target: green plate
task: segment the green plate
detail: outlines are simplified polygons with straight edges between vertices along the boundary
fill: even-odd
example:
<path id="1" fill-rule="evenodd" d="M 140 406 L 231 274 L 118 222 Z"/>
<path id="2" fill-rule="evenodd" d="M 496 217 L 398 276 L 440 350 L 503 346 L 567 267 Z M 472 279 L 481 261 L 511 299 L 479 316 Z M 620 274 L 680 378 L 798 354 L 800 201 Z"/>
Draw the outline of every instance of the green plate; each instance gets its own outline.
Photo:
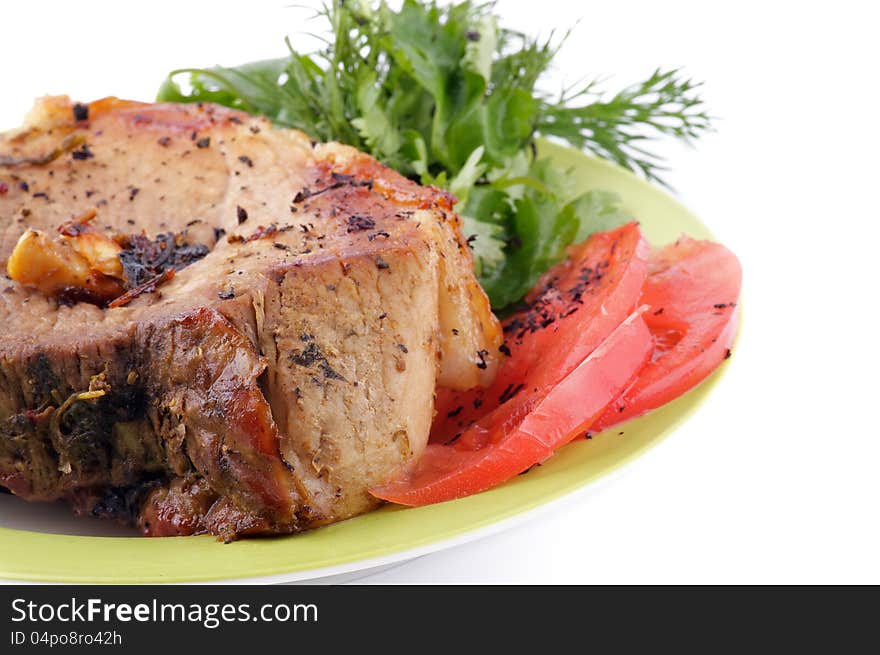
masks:
<path id="1" fill-rule="evenodd" d="M 222 580 L 284 580 L 307 579 L 391 563 L 468 540 L 599 479 L 656 444 L 702 403 L 720 377 L 717 373 L 701 386 L 657 411 L 626 424 L 624 437 L 607 434 L 569 444 L 542 466 L 499 487 L 468 498 L 421 508 L 386 507 L 369 514 L 299 535 L 280 538 L 246 540 L 225 545 L 210 537 L 157 538 L 69 536 L 0 528 L 0 579 L 71 582 L 126 583 L 183 582 Z M 712 238 L 706 227 L 673 198 L 618 167 L 567 148 L 544 142 L 541 151 L 563 165 L 574 169 L 581 190 L 602 189 L 619 192 L 626 210 L 638 218 L 652 244 L 665 244 L 683 233 L 700 238 Z"/>

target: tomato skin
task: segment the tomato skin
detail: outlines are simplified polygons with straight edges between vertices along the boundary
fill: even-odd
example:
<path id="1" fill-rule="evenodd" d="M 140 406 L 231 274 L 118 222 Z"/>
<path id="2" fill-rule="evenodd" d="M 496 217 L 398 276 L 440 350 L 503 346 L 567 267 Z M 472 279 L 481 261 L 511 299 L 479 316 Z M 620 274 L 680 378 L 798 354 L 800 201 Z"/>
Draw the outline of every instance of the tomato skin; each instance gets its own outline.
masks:
<path id="1" fill-rule="evenodd" d="M 720 244 L 683 237 L 676 242 L 654 253 L 651 258 L 649 272 L 641 297 L 641 303 L 652 307 L 645 315 L 645 320 L 654 336 L 656 345 L 651 360 L 630 387 L 606 410 L 593 427 L 597 431 L 645 413 L 675 399 L 701 382 L 729 356 L 738 326 L 737 302 L 740 294 L 742 273 L 737 257 Z"/>
<path id="2" fill-rule="evenodd" d="M 735 256 L 719 244 L 685 238 L 646 257 L 647 245 L 634 224 L 611 232 L 599 234 L 572 250 L 572 258 L 549 272 L 528 299 L 530 305 L 504 322 L 509 357 L 501 365 L 498 378 L 488 389 L 463 392 L 440 391 L 432 440 L 422 457 L 385 484 L 371 490 L 375 497 L 404 505 L 419 506 L 455 499 L 489 489 L 541 462 L 585 430 L 597 431 L 644 413 L 676 398 L 706 378 L 728 355 L 737 329 L 737 303 L 741 286 L 741 268 Z"/>
<path id="3" fill-rule="evenodd" d="M 436 403 L 437 414 L 432 427 L 431 443 L 445 442 L 503 403 L 527 381 L 531 387 L 553 386 L 573 370 L 635 310 L 647 273 L 650 247 L 635 222 L 613 230 L 596 234 L 569 250 L 569 258 L 544 275 L 526 299 L 526 307 L 507 318 L 503 323 L 505 334 L 504 352 L 507 356 L 501 363 L 496 379 L 489 388 L 464 391 L 438 389 Z"/>
<path id="4" fill-rule="evenodd" d="M 429 444 L 422 457 L 387 483 L 369 491 L 376 497 L 403 505 L 419 506 L 460 498 L 496 486 L 548 458 L 560 447 L 584 432 L 611 401 L 625 389 L 648 360 L 654 349 L 654 340 L 639 310 L 621 323 L 607 339 L 557 384 L 550 386 L 531 386 L 466 429 L 461 436 L 449 445 Z"/>

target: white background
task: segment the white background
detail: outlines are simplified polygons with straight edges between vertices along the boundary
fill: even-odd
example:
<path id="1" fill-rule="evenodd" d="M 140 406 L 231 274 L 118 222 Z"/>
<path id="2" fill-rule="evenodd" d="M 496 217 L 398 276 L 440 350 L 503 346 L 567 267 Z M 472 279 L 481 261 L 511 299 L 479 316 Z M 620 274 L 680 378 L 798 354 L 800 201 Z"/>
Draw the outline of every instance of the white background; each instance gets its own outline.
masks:
<path id="1" fill-rule="evenodd" d="M 880 434 L 876 413 L 878 385 L 878 160 L 880 156 L 877 24 L 869 2 L 584 2 L 499 0 L 498 9 L 508 26 L 539 33 L 580 23 L 559 59 L 553 86 L 589 75 L 608 76 L 611 89 L 645 77 L 656 66 L 682 66 L 697 79 L 706 80 L 704 95 L 718 119 L 717 132 L 703 139 L 695 150 L 660 144 L 672 168 L 669 178 L 680 196 L 741 259 L 745 269 L 745 330 L 727 376 L 698 414 L 666 441 L 606 483 L 592 487 L 524 526 L 481 541 L 423 558 L 366 579 L 373 582 L 538 583 L 880 582 L 880 529 L 878 525 Z M 0 10 L 0 129 L 17 125 L 36 95 L 64 92 L 83 101 L 109 95 L 149 100 L 168 69 L 230 63 L 282 55 L 284 37 L 317 27 L 303 22 L 304 12 L 283 7 L 284 0 L 253 2 L 5 2 Z"/>

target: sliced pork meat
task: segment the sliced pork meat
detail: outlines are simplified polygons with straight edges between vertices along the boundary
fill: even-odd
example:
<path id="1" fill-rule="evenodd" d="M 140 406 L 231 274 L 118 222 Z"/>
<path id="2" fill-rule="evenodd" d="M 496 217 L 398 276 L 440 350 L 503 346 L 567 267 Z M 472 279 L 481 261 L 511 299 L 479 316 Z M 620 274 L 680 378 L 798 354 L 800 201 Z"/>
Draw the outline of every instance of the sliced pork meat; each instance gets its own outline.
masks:
<path id="1" fill-rule="evenodd" d="M 274 129 L 267 121 L 211 105 L 143 104 L 108 98 L 85 106 L 54 96 L 39 101 L 22 128 L 0 137 L 0 264 L 9 274 L 0 289 L 0 485 L 27 500 L 68 502 L 79 513 L 116 519 L 139 526 L 145 535 L 215 534 L 227 540 L 244 535 L 294 532 L 363 513 L 376 505 L 366 490 L 424 451 L 432 417 L 435 386 L 466 388 L 491 382 L 501 337 L 498 324 L 473 274 L 472 259 L 447 193 L 415 184 L 348 146 L 316 143 L 298 131 Z"/>

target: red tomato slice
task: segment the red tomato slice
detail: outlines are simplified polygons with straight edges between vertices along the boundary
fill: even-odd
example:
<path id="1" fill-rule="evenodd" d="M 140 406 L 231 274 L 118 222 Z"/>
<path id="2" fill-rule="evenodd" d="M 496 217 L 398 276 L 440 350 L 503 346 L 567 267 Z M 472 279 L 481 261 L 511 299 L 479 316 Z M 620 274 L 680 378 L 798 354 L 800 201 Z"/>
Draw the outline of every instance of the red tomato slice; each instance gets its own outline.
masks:
<path id="1" fill-rule="evenodd" d="M 439 388 L 436 403 L 437 413 L 432 429 L 431 442 L 443 443 L 520 392 L 528 381 L 530 386 L 555 385 L 573 370 L 635 310 L 646 275 L 649 246 L 635 222 L 611 231 L 595 234 L 584 242 L 570 249 L 568 259 L 545 274 L 527 297 L 525 308 L 515 313 L 503 322 L 506 340 L 501 350 L 507 356 L 501 365 L 494 383 L 488 389 L 474 389 L 462 392 Z M 542 371 L 540 383 L 536 378 L 538 370 Z"/>
<path id="2" fill-rule="evenodd" d="M 617 327 L 607 339 L 556 385 L 548 385 L 549 375 L 541 375 L 529 380 L 529 388 L 480 419 L 447 445 L 429 444 L 423 456 L 391 481 L 369 491 L 376 497 L 399 504 L 419 506 L 455 499 L 479 492 L 501 483 L 545 460 L 557 449 L 583 432 L 615 397 L 630 384 L 638 371 L 645 365 L 654 349 L 654 341 L 639 311 L 633 314 Z"/>
<path id="3" fill-rule="evenodd" d="M 737 306 L 741 285 L 741 268 L 736 256 L 720 244 L 683 237 L 673 244 L 658 251 L 651 256 L 649 273 L 640 301 L 651 308 L 645 315 L 645 320 L 654 336 L 656 344 L 652 359 L 628 389 L 610 406 L 592 428 L 599 430 L 650 411 L 676 398 L 700 383 L 728 357 L 737 330 Z"/>

